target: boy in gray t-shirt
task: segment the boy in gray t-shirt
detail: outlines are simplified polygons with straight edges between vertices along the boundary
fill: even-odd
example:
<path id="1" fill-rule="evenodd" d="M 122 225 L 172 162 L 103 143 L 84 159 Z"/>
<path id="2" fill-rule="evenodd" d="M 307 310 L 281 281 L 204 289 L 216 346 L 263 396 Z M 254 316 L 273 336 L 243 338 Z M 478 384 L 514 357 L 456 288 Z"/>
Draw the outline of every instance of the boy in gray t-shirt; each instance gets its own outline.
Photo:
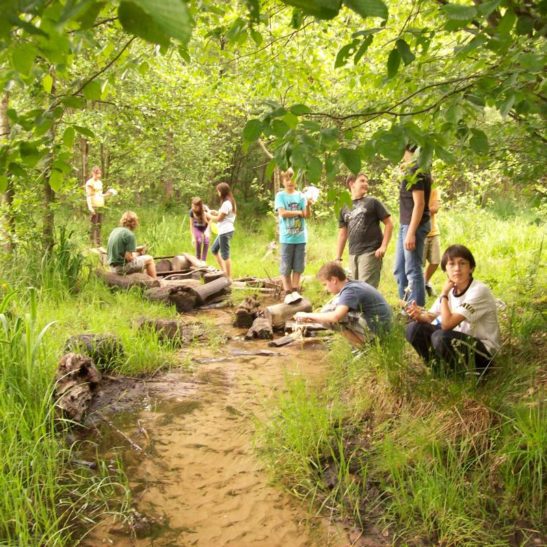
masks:
<path id="1" fill-rule="evenodd" d="M 346 182 L 351 193 L 352 203 L 351 209 L 345 206 L 341 209 L 339 217 L 339 232 L 337 246 L 337 261 L 341 261 L 347 239 L 349 239 L 349 265 L 353 279 L 363 281 L 377 288 L 379 284 L 383 258 L 392 235 L 393 225 L 390 214 L 382 202 L 375 198 L 367 196 L 368 188 L 368 179 L 362 172 L 356 176 L 350 175 Z M 384 225 L 384 233 L 379 225 L 381 221 Z"/>
<path id="2" fill-rule="evenodd" d="M 366 283 L 348 280 L 343 269 L 337 261 L 325 264 L 319 271 L 317 277 L 330 294 L 336 295 L 324 311 L 316 313 L 299 312 L 295 314 L 295 320 L 301 322 L 316 322 L 326 324 L 334 328 L 335 323 L 340 325 L 343 334 L 354 346 L 360 346 L 367 340 L 367 330 L 373 335 L 380 335 L 390 330 L 392 322 L 392 312 L 387 302 L 377 289 Z"/>

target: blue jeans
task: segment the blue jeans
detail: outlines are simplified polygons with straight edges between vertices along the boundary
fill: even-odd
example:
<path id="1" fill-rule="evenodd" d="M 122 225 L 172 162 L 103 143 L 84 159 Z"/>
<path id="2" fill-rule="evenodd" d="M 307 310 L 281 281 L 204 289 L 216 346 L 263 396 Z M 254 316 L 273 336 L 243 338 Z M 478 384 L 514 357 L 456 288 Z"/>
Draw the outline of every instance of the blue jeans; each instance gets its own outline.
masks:
<path id="1" fill-rule="evenodd" d="M 234 231 L 223 234 L 219 234 L 215 240 L 211 248 L 212 255 L 217 255 L 219 252 L 223 260 L 226 260 L 230 258 L 230 241 L 233 237 Z"/>
<path id="2" fill-rule="evenodd" d="M 424 306 L 425 302 L 425 286 L 422 265 L 424 246 L 426 237 L 430 230 L 430 222 L 428 221 L 418 227 L 416 234 L 416 245 L 414 250 L 409 251 L 404 248 L 404 242 L 408 231 L 409 225 L 401 225 L 399 229 L 396 252 L 394 273 L 398 286 L 398 292 L 401 299 L 405 298 L 405 289 L 409 286 L 409 293 L 406 299 L 408 302 L 415 301 L 417 305 Z"/>

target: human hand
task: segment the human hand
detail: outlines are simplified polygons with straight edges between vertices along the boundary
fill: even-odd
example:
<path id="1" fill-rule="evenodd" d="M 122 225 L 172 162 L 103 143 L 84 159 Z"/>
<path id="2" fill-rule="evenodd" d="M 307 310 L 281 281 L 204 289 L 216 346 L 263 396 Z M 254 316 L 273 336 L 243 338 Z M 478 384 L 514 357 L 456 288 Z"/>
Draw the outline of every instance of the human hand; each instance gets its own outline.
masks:
<path id="1" fill-rule="evenodd" d="M 375 257 L 379 259 L 384 257 L 386 252 L 386 248 L 382 246 L 375 251 Z"/>
<path id="2" fill-rule="evenodd" d="M 309 314 L 305 312 L 297 312 L 294 316 L 295 321 L 300 322 L 310 322 Z"/>
<path id="3" fill-rule="evenodd" d="M 447 279 L 443 285 L 443 287 L 441 291 L 441 296 L 448 296 L 450 292 L 455 286 L 453 282 L 448 279 Z"/>
<path id="4" fill-rule="evenodd" d="M 416 246 L 416 239 L 415 234 L 411 234 L 410 232 L 407 232 L 404 243 L 404 248 L 408 251 L 410 251 L 415 250 Z"/>
<path id="5" fill-rule="evenodd" d="M 405 305 L 405 310 L 409 317 L 416 321 L 419 321 L 421 316 L 423 313 L 423 308 L 419 307 L 416 303 L 415 301 L 411 301 L 406 307 Z"/>

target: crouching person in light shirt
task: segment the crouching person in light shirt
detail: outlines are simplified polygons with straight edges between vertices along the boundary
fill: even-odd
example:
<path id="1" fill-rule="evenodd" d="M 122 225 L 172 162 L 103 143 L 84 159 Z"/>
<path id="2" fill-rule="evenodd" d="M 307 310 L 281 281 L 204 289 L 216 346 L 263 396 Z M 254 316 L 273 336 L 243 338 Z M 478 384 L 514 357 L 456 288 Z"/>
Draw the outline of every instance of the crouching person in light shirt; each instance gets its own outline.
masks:
<path id="1" fill-rule="evenodd" d="M 481 374 L 487 370 L 500 346 L 500 335 L 497 314 L 496 302 L 489 288 L 481 282 L 474 280 L 472 275 L 476 264 L 471 251 L 463 245 L 452 245 L 445 250 L 441 262 L 441 268 L 448 275 L 439 297 L 428 312 L 412 302 L 405 308 L 412 321 L 406 326 L 406 338 L 426 362 L 436 364 L 443 362 L 447 364 L 451 370 L 474 370 Z"/>

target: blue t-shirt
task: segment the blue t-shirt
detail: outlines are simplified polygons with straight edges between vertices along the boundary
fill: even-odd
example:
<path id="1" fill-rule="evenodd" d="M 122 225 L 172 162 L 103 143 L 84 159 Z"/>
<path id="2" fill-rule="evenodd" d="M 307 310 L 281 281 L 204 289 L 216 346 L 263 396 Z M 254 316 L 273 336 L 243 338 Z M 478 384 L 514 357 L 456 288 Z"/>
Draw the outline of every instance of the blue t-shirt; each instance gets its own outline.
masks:
<path id="1" fill-rule="evenodd" d="M 334 304 L 347 306 L 351 312 L 357 312 L 361 314 L 370 330 L 376 334 L 387 331 L 391 328 L 392 316 L 392 311 L 387 302 L 380 292 L 369 284 L 359 281 L 348 281 L 337 296 L 335 300 Z"/>
<path id="2" fill-rule="evenodd" d="M 279 215 L 279 234 L 281 243 L 298 244 L 307 242 L 306 220 L 302 217 L 283 218 Z M 279 191 L 275 198 L 275 210 L 283 209 L 287 211 L 304 211 L 306 208 L 306 199 L 301 192 L 297 191 L 291 194 L 284 191 Z"/>

